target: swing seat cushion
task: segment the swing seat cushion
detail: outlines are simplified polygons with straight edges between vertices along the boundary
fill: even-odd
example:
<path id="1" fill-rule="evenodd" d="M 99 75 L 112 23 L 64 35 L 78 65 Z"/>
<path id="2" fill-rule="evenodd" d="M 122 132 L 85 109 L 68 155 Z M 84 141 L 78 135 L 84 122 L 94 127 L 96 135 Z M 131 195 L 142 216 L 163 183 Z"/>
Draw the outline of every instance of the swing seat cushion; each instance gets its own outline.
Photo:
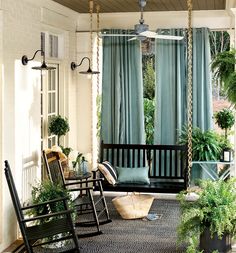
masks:
<path id="1" fill-rule="evenodd" d="M 124 184 L 128 183 L 135 184 L 150 184 L 150 180 L 148 176 L 148 174 L 149 168 L 147 167 L 132 168 L 122 167 L 116 167 L 116 169 L 118 173 L 118 184 Z"/>

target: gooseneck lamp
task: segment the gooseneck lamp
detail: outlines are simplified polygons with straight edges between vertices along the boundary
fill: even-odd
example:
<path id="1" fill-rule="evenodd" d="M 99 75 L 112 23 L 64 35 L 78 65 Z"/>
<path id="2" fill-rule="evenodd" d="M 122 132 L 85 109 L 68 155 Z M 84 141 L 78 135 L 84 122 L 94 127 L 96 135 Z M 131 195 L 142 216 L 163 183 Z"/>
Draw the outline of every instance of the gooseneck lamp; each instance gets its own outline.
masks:
<path id="1" fill-rule="evenodd" d="M 33 57 L 29 59 L 26 55 L 23 55 L 21 60 L 23 65 L 27 65 L 29 61 L 35 60 L 34 59 L 35 57 L 38 52 L 41 52 L 41 57 L 42 55 L 43 59 L 41 66 L 38 66 L 32 67 L 32 69 L 37 70 L 53 70 L 57 68 L 53 67 L 47 66 L 45 59 L 45 54 L 43 50 L 38 50 L 34 53 Z"/>
<path id="2" fill-rule="evenodd" d="M 89 67 L 87 71 L 81 71 L 78 73 L 83 74 L 98 74 L 101 72 L 97 71 L 93 71 L 91 68 L 91 62 L 89 58 L 87 57 L 83 57 L 79 64 L 74 63 L 76 62 L 71 62 L 71 69 L 74 70 L 78 67 L 81 66 L 84 60 L 87 59 L 89 63 Z"/>

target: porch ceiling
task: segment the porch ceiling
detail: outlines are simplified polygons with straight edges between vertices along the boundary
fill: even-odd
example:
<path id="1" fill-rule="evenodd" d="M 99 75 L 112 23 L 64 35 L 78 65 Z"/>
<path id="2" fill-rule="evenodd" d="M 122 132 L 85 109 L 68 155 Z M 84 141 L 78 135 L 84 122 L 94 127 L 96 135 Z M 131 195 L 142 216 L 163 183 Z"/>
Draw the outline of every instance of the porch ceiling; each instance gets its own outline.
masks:
<path id="1" fill-rule="evenodd" d="M 138 0 L 94 0 L 94 2 L 99 2 L 101 9 L 101 13 L 112 12 L 138 12 L 139 10 Z M 145 11 L 183 11 L 187 10 L 186 0 L 147 0 L 147 4 L 145 7 Z M 193 0 L 193 10 L 223 10 L 227 8 L 227 4 L 228 0 Z M 88 4 L 89 0 L 52 0 L 71 9 L 77 12 L 82 13 L 88 13 Z"/>

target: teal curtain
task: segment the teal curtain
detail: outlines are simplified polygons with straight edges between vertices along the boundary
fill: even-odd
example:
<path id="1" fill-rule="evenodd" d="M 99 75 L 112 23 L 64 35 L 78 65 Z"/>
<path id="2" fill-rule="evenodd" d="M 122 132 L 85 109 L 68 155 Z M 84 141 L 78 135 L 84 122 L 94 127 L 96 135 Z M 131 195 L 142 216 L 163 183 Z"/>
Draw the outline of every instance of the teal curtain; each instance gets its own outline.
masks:
<path id="1" fill-rule="evenodd" d="M 156 105 L 155 112 L 155 120 L 154 143 L 159 144 L 175 144 L 178 138 L 179 131 L 184 123 L 186 122 L 186 109 L 187 105 L 186 86 L 186 39 L 180 41 L 157 39 L 156 41 L 155 60 L 156 76 L 155 101 Z M 169 35 L 173 35 L 184 36 L 184 31 L 181 29 L 172 29 L 167 31 Z"/>
<path id="2" fill-rule="evenodd" d="M 213 128 L 213 120 L 212 97 L 212 89 L 210 64 L 211 60 L 210 50 L 209 35 L 209 28 L 194 28 L 193 31 L 193 125 L 198 127 L 205 131 Z"/>
<path id="3" fill-rule="evenodd" d="M 174 144 L 178 141 L 179 131 L 187 121 L 187 60 L 186 39 L 180 41 L 156 40 L 156 103 L 157 105 L 155 113 L 155 130 L 154 139 L 155 143 L 168 144 Z M 193 28 L 193 126 L 206 130 L 212 128 L 212 96 L 210 62 L 210 55 L 209 32 L 208 28 Z M 185 30 L 181 29 L 172 29 L 167 32 L 172 35 L 185 35 Z"/>
<path id="4" fill-rule="evenodd" d="M 136 40 L 132 41 L 128 41 L 128 37 L 103 37 L 103 64 L 102 87 L 101 127 L 101 139 L 106 143 L 136 144 L 145 142 L 144 122 L 143 99 L 142 63 L 140 42 Z M 118 34 L 123 33 L 127 33 L 130 31 L 122 30 L 107 30 L 108 33 Z"/>

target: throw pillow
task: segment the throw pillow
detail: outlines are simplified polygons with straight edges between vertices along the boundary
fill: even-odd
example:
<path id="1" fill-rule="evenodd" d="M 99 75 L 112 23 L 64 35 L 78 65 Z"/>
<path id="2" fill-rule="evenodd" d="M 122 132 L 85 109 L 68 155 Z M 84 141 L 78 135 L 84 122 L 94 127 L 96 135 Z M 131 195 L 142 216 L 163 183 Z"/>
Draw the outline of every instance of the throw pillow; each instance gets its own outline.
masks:
<path id="1" fill-rule="evenodd" d="M 115 185 L 117 181 L 117 173 L 115 169 L 108 161 L 104 161 L 104 162 L 98 164 L 98 168 L 99 170 L 110 184 Z"/>
<path id="2" fill-rule="evenodd" d="M 148 175 L 148 167 L 131 168 L 121 167 L 117 167 L 118 177 L 118 183 L 122 184 L 123 183 L 143 184 L 150 184 L 150 181 Z"/>

